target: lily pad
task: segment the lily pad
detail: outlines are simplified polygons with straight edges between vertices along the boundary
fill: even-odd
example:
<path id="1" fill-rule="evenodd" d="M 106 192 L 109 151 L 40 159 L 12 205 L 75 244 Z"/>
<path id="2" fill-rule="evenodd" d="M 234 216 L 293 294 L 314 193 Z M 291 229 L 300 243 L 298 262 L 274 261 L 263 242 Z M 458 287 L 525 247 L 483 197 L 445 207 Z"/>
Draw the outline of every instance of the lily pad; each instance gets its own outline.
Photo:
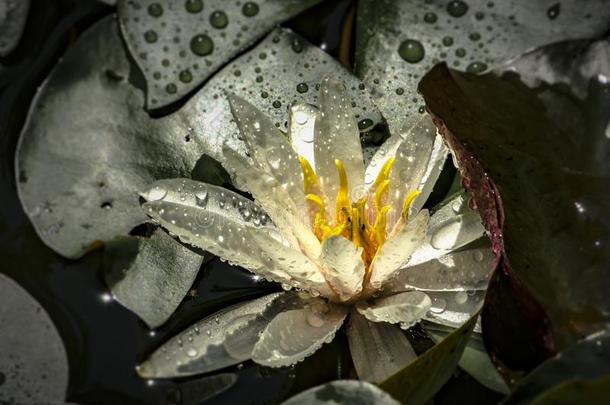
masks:
<path id="1" fill-rule="evenodd" d="M 30 0 L 22 0 L 18 1 L 8 0 L 0 0 L 0 57 L 6 56 L 16 48 L 22 35 L 28 13 L 30 6 Z"/>
<path id="2" fill-rule="evenodd" d="M 562 40 L 578 38 L 586 38 L 602 34 L 610 27 L 610 10 L 604 0 L 582 2 L 577 0 L 554 1 L 505 0 L 492 2 L 488 0 L 461 0 L 442 2 L 435 2 L 424 0 L 367 0 L 359 2 L 357 23 L 356 70 L 377 100 L 377 104 L 389 123 L 391 129 L 397 130 L 414 121 L 423 110 L 423 102 L 416 92 L 417 83 L 434 64 L 442 61 L 459 70 L 479 73 L 499 65 L 535 47 Z"/>
<path id="3" fill-rule="evenodd" d="M 2 328 L 0 335 L 0 403 L 64 403 L 68 384 L 68 359 L 60 336 L 48 315 L 36 300 L 14 281 L 0 273 L 0 324 Z"/>
<path id="4" fill-rule="evenodd" d="M 32 106 L 17 149 L 18 192 L 25 210 L 42 240 L 61 255 L 73 258 L 82 256 L 94 241 L 106 241 L 129 232 L 134 227 L 146 221 L 146 214 L 140 209 L 137 192 L 159 178 L 188 177 L 194 169 L 199 173 L 198 162 L 203 154 L 224 164 L 223 144 L 243 152 L 243 142 L 238 139 L 238 129 L 233 120 L 224 92 L 230 91 L 249 101 L 280 126 L 289 119 L 287 107 L 295 101 L 316 105 L 317 97 L 316 84 L 324 75 L 332 75 L 346 82 L 356 104 L 353 114 L 378 123 L 381 118 L 355 78 L 328 55 L 288 30 L 276 30 L 255 48 L 227 66 L 210 80 L 181 110 L 165 118 L 154 120 L 143 110 L 144 98 L 142 91 L 129 84 L 130 65 L 113 18 L 109 17 L 102 20 L 82 35 L 63 57 L 40 90 Z M 303 93 L 297 90 L 299 83 L 306 83 L 309 90 Z M 299 41 L 300 47 L 294 50 L 294 41 Z"/>
<path id="5" fill-rule="evenodd" d="M 163 324 L 172 314 L 185 296 L 193 283 L 201 265 L 203 258 L 178 243 L 171 237 L 161 230 L 156 230 L 149 239 L 138 237 L 121 237 L 108 242 L 104 251 L 104 262 L 105 278 L 115 299 L 136 314 L 151 328 L 155 328 Z"/>
<path id="6" fill-rule="evenodd" d="M 609 280 L 607 273 L 610 257 L 607 247 L 610 233 L 608 189 L 610 185 L 608 126 L 610 119 L 610 92 L 606 72 L 596 70 L 604 64 L 591 64 L 588 73 L 590 79 L 586 98 L 582 99 L 574 95 L 567 86 L 541 83 L 538 87 L 529 88 L 513 75 L 500 78 L 491 74 L 478 77 L 449 70 L 446 65 L 439 65 L 424 77 L 420 89 L 440 131 L 453 150 L 466 187 L 471 193 L 492 240 L 494 252 L 502 256 L 488 294 L 488 305 L 482 314 L 490 350 L 496 358 L 516 369 L 532 368 L 541 354 L 547 356 L 585 334 L 593 332 L 610 320 Z M 516 328 L 502 316 L 507 300 L 513 300 L 511 318 L 528 320 L 521 328 L 530 337 L 519 345 L 510 338 Z M 529 360 L 522 356 L 533 349 L 538 355 Z M 578 69 L 578 63 L 573 60 L 569 66 Z M 565 54 L 565 60 L 579 56 Z"/>
<path id="7" fill-rule="evenodd" d="M 403 404 L 415 405 L 424 404 L 431 399 L 434 395 L 447 381 L 451 376 L 464 350 L 477 321 L 478 313 L 477 313 L 447 337 L 424 353 L 414 361 L 398 372 L 381 383 L 380 387 L 389 393 Z"/>
<path id="8" fill-rule="evenodd" d="M 369 383 L 355 380 L 338 380 L 312 388 L 297 395 L 282 403 L 282 405 L 333 405 L 346 404 L 363 405 L 367 404 L 394 405 L 400 404 L 389 395 L 374 385 Z"/>
<path id="9" fill-rule="evenodd" d="M 147 104 L 149 108 L 163 107 L 176 101 L 196 88 L 229 60 L 247 48 L 275 26 L 321 1 L 319 0 L 262 0 L 242 2 L 228 2 L 224 0 L 187 0 L 183 1 L 167 0 L 142 0 L 137 2 L 128 0 L 119 0 L 117 6 L 119 20 L 123 34 L 130 52 L 145 76 L 147 84 Z"/>
<path id="10" fill-rule="evenodd" d="M 543 363 L 520 381 L 514 388 L 510 395 L 502 404 L 508 405 L 528 404 L 545 392 L 555 387 L 559 388 L 561 384 L 578 381 L 582 383 L 601 379 L 610 375 L 610 329 L 596 333 L 572 345 L 556 356 Z M 583 395 L 587 390 L 583 389 Z M 582 403 L 590 403 L 585 401 Z"/>

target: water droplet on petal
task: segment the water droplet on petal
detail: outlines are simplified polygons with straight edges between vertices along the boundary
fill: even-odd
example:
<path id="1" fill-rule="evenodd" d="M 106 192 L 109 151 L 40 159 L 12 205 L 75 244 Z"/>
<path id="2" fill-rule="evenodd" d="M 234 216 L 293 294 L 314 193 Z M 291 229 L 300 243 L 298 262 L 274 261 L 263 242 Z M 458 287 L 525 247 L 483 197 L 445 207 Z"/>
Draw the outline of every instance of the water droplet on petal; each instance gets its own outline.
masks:
<path id="1" fill-rule="evenodd" d="M 447 12 L 453 17 L 460 17 L 464 15 L 468 10 L 468 5 L 464 2 L 460 0 L 454 0 L 450 2 L 449 2 L 447 6 Z"/>
<path id="2" fill-rule="evenodd" d="M 196 349 L 189 349 L 187 352 L 187 356 L 191 357 L 195 357 L 198 353 Z"/>
<path id="3" fill-rule="evenodd" d="M 195 36 L 191 39 L 190 46 L 191 51 L 195 54 L 199 56 L 204 56 L 208 55 L 212 53 L 214 48 L 214 43 L 212 39 L 208 36 L 204 34 L 200 34 Z"/>
<path id="4" fill-rule="evenodd" d="M 456 303 L 461 305 L 462 304 L 466 303 L 468 300 L 468 294 L 464 291 L 460 291 L 456 293 L 454 298 Z"/>
<path id="5" fill-rule="evenodd" d="M 205 207 L 207 203 L 208 199 L 208 194 L 207 190 L 201 190 L 195 193 L 196 200 L 196 204 L 200 207 Z"/>
<path id="6" fill-rule="evenodd" d="M 399 47 L 398 52 L 402 59 L 410 63 L 416 63 L 421 61 L 424 57 L 425 53 L 423 45 L 419 41 L 412 39 L 407 39 L 401 43 Z"/>
<path id="7" fill-rule="evenodd" d="M 167 195 L 167 191 L 166 190 L 162 188 L 157 186 L 150 190 L 145 198 L 149 201 L 156 201 L 161 200 Z"/>
<path id="8" fill-rule="evenodd" d="M 311 326 L 317 328 L 322 327 L 325 323 L 324 319 L 312 312 L 307 315 L 307 323 Z"/>
<path id="9" fill-rule="evenodd" d="M 444 312 L 446 308 L 447 304 L 445 300 L 446 299 L 438 298 L 434 298 L 432 304 L 430 308 L 430 311 L 435 314 L 439 314 Z"/>

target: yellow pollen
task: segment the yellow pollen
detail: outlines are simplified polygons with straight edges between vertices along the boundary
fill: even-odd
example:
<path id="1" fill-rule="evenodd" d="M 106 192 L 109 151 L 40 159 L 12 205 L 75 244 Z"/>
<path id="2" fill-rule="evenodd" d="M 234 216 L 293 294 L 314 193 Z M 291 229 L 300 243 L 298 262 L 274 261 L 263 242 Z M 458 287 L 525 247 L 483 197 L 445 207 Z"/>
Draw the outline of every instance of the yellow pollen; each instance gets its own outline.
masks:
<path id="1" fill-rule="evenodd" d="M 299 159 L 303 173 L 305 197 L 308 204 L 310 220 L 315 235 L 321 241 L 331 236 L 341 235 L 352 241 L 355 245 L 363 248 L 362 256 L 368 273 L 370 265 L 375 255 L 386 240 L 387 236 L 387 218 L 392 206 L 384 201 L 390 187 L 389 175 L 395 161 L 395 157 L 388 158 L 384 163 L 371 187 L 369 194 L 355 201 L 350 201 L 348 179 L 344 164 L 341 160 L 337 159 L 335 161 L 339 182 L 335 203 L 335 217 L 331 222 L 327 217 L 327 200 L 321 188 L 317 175 L 307 160 L 302 155 Z M 409 193 L 404 200 L 402 207 L 402 216 L 406 220 L 410 205 L 420 192 L 416 190 Z M 372 225 L 369 220 L 374 222 Z"/>

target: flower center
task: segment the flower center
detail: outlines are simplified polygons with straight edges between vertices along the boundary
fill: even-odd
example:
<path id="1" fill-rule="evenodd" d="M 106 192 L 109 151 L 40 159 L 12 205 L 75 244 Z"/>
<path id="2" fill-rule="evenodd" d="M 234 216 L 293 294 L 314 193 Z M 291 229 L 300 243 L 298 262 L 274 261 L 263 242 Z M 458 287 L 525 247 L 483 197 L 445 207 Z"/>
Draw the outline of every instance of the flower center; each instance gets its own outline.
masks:
<path id="1" fill-rule="evenodd" d="M 335 214 L 333 218 L 329 218 L 326 199 L 317 176 L 306 158 L 300 156 L 299 158 L 304 177 L 304 189 L 308 205 L 310 221 L 314 234 L 322 243 L 327 237 L 340 235 L 352 241 L 355 245 L 363 248 L 362 258 L 368 271 L 372 260 L 387 238 L 387 220 L 391 205 L 387 203 L 387 196 L 390 184 L 390 172 L 396 157 L 389 157 L 384 163 L 374 182 L 365 195 L 354 201 L 350 200 L 346 171 L 342 161 L 335 158 L 335 164 L 339 179 L 339 186 L 335 201 Z M 408 193 L 402 204 L 402 217 L 406 223 L 410 206 L 414 199 L 421 192 L 416 190 Z"/>

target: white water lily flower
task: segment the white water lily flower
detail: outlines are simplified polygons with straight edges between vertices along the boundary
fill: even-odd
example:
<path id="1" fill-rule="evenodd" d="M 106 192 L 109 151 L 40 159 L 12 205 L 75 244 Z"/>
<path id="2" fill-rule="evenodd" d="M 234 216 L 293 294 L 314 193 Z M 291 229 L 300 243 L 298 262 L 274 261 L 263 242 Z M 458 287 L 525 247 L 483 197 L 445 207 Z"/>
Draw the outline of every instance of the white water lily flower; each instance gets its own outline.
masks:
<path id="1" fill-rule="evenodd" d="M 446 151 L 428 115 L 402 134 L 395 134 L 379 149 L 365 169 L 358 128 L 340 82 L 327 78 L 320 83 L 319 112 L 308 106 L 294 106 L 291 111 L 289 140 L 263 113 L 237 96 L 229 96 L 234 117 L 237 122 L 250 157 L 245 157 L 225 147 L 225 153 L 238 178 L 254 196 L 255 202 L 220 187 L 185 179 L 159 180 L 142 193 L 146 213 L 183 241 L 206 250 L 271 281 L 299 291 L 274 294 L 211 315 L 170 340 L 139 367 L 140 376 L 151 378 L 189 375 L 214 370 L 249 359 L 272 368 L 294 364 L 315 352 L 324 342 L 330 341 L 351 313 L 348 337 L 356 369 L 361 379 L 378 382 L 416 357 L 398 326 L 407 327 L 424 318 L 455 326 L 461 323 L 460 313 L 472 314 L 481 300 L 464 291 L 484 290 L 493 256 L 486 246 L 451 252 L 483 236 L 484 230 L 476 213 L 469 210 L 462 194 L 431 215 L 422 208 L 445 162 Z"/>

